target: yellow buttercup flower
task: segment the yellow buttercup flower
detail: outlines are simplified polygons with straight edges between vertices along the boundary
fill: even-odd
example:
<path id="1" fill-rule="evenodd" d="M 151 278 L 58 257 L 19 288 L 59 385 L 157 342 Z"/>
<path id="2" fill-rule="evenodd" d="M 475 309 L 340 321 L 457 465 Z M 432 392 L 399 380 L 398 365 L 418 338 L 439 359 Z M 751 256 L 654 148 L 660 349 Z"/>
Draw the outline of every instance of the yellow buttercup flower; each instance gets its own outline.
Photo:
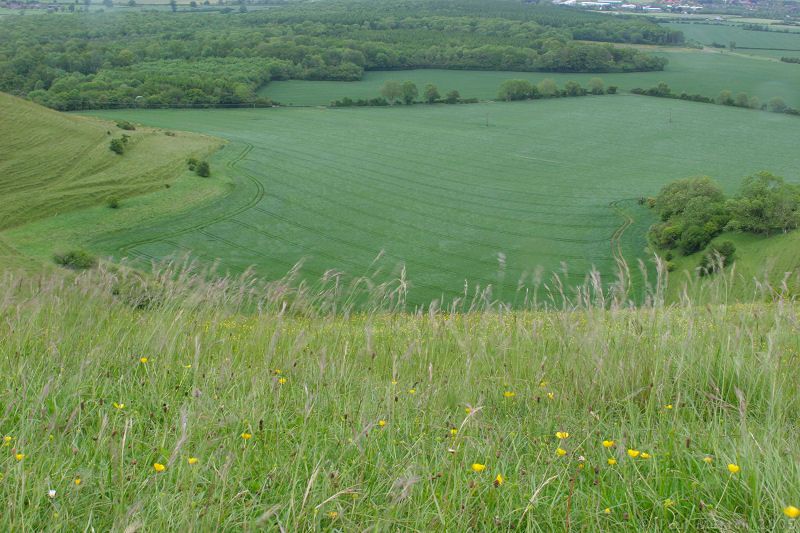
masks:
<path id="1" fill-rule="evenodd" d="M 158 463 L 154 463 L 153 466 L 154 470 L 159 473 L 164 471 L 166 470 L 166 466 L 164 464 Z"/>
<path id="2" fill-rule="evenodd" d="M 548 382 L 544 380 L 542 380 L 541 382 L 540 380 L 539 387 L 542 388 L 546 388 L 548 384 Z"/>
<path id="3" fill-rule="evenodd" d="M 386 421 L 384 420 L 379 420 L 378 422 L 378 426 L 381 427 L 385 427 L 386 425 Z"/>
<path id="4" fill-rule="evenodd" d="M 192 364 L 187 364 L 185 365 L 184 366 L 185 369 L 190 369 L 192 366 Z"/>
<path id="5" fill-rule="evenodd" d="M 567 432 L 565 432 L 559 431 L 555 433 L 556 438 L 561 439 L 566 439 L 569 437 L 569 433 Z"/>
<path id="6" fill-rule="evenodd" d="M 705 456 L 703 459 L 704 462 L 708 464 L 711 464 L 713 461 L 713 457 L 709 456 Z"/>
<path id="7" fill-rule="evenodd" d="M 140 357 L 139 361 L 140 361 L 141 364 L 146 364 L 148 362 L 148 358 L 146 357 Z"/>
<path id="8" fill-rule="evenodd" d="M 606 514 L 611 514 L 611 509 L 607 507 L 607 508 L 604 509 L 603 513 Z"/>
<path id="9" fill-rule="evenodd" d="M 194 457 L 189 457 L 187 461 L 189 465 L 193 465 L 198 463 L 198 458 Z"/>
<path id="10" fill-rule="evenodd" d="M 664 501 L 664 507 L 667 508 L 671 507 L 675 505 L 675 503 L 671 498 L 670 500 L 669 498 Z"/>
<path id="11" fill-rule="evenodd" d="M 603 447 L 608 448 L 610 448 L 614 446 L 615 445 L 615 441 L 611 440 L 604 440 L 602 443 Z"/>
<path id="12" fill-rule="evenodd" d="M 547 395 L 548 399 L 553 400 L 555 396 L 553 392 L 548 392 Z"/>
<path id="13" fill-rule="evenodd" d="M 611 466 L 615 465 L 617 464 L 617 460 L 614 458 L 609 458 L 607 461 L 608 465 Z"/>
<path id="14" fill-rule="evenodd" d="M 494 481 L 494 486 L 497 487 L 501 486 L 504 482 L 504 479 L 502 475 L 498 473 Z"/>
<path id="15" fill-rule="evenodd" d="M 629 449 L 628 448 L 627 453 L 631 458 L 635 458 L 639 456 L 641 452 L 637 450 L 633 449 Z"/>
<path id="16" fill-rule="evenodd" d="M 123 409 L 125 406 L 125 404 L 123 403 L 112 402 L 113 407 L 119 410 Z"/>
<path id="17" fill-rule="evenodd" d="M 279 369 L 274 369 L 273 372 L 274 375 L 279 375 L 283 372 Z"/>
<path id="18" fill-rule="evenodd" d="M 3 444 L 4 446 L 8 446 L 10 445 L 13 438 L 12 436 L 4 436 L 3 440 Z"/>
<path id="19" fill-rule="evenodd" d="M 278 383 L 282 385 L 286 383 L 287 383 L 287 378 L 283 377 L 282 377 L 278 379 Z"/>
<path id="20" fill-rule="evenodd" d="M 250 433 L 244 432 L 240 435 L 242 439 L 247 440 L 251 439 L 252 437 L 252 435 Z"/>
<path id="21" fill-rule="evenodd" d="M 559 456 L 563 456 L 567 454 L 567 451 L 559 447 L 558 449 L 557 447 L 556 454 Z"/>
<path id="22" fill-rule="evenodd" d="M 74 483 L 77 487 L 78 486 L 82 483 L 81 477 L 80 479 L 79 477 L 74 479 Z"/>
<path id="23" fill-rule="evenodd" d="M 26 455 L 22 453 L 16 453 L 15 455 L 15 459 L 18 461 L 23 461 L 21 460 L 25 459 Z"/>
<path id="24" fill-rule="evenodd" d="M 471 414 L 472 411 L 471 408 L 467 407 L 466 406 L 465 411 L 467 415 Z"/>
<path id="25" fill-rule="evenodd" d="M 478 463 L 474 463 L 471 465 L 471 469 L 475 472 L 482 472 L 486 469 L 486 465 L 484 464 Z"/>
<path id="26" fill-rule="evenodd" d="M 664 407 L 664 409 L 669 410 L 673 409 L 673 405 L 671 404 L 666 404 Z"/>
<path id="27" fill-rule="evenodd" d="M 327 515 L 329 519 L 334 520 L 338 518 L 338 512 L 335 511 L 331 511 L 327 513 Z"/>
<path id="28" fill-rule="evenodd" d="M 459 430 L 455 428 L 451 428 L 450 431 L 451 436 L 455 437 L 457 435 L 458 431 Z"/>
<path id="29" fill-rule="evenodd" d="M 649 453 L 643 452 L 640 457 L 643 459 L 650 459 L 651 457 L 651 455 Z"/>
<path id="30" fill-rule="evenodd" d="M 727 467 L 729 472 L 732 474 L 735 474 L 740 472 L 740 468 L 737 464 L 729 463 Z"/>
<path id="31" fill-rule="evenodd" d="M 515 397 L 516 393 L 512 391 L 505 391 L 502 395 L 506 398 L 511 398 Z"/>
<path id="32" fill-rule="evenodd" d="M 800 517 L 800 509 L 794 506 L 788 506 L 783 509 L 783 513 L 788 517 L 792 519 L 796 519 L 796 518 Z"/>
<path id="33" fill-rule="evenodd" d="M 393 379 L 391 382 L 392 385 L 397 385 L 399 382 L 397 380 Z"/>
<path id="34" fill-rule="evenodd" d="M 416 389 L 412 389 L 414 388 L 408 390 L 408 394 L 411 394 L 412 395 L 416 393 Z"/>

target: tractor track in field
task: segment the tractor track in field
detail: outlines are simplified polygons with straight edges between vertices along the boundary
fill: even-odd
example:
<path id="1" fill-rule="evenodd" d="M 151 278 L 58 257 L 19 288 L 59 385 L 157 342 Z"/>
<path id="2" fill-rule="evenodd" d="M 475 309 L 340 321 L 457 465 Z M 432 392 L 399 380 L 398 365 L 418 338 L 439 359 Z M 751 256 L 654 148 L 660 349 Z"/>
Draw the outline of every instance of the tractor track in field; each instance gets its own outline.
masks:
<path id="1" fill-rule="evenodd" d="M 119 252 L 123 255 L 129 254 L 133 249 L 143 245 L 150 244 L 161 241 L 165 239 L 179 236 L 196 231 L 200 231 L 212 225 L 232 218 L 256 206 L 263 198 L 265 194 L 265 190 L 263 185 L 259 180 L 249 173 L 238 168 L 237 165 L 248 156 L 254 147 L 251 143 L 245 143 L 244 149 L 235 157 L 226 163 L 226 167 L 239 173 L 250 181 L 255 186 L 256 192 L 245 204 L 227 213 L 207 220 L 201 223 L 188 226 L 176 231 L 167 232 L 150 238 L 137 240 L 129 243 L 119 248 Z"/>
<path id="2" fill-rule="evenodd" d="M 629 213 L 618 205 L 622 202 L 634 199 L 623 199 L 611 202 L 609 205 L 623 220 L 622 224 L 614 231 L 610 239 L 611 252 L 614 259 L 618 264 L 624 262 L 624 255 L 622 249 L 622 238 L 625 232 L 634 222 L 634 218 L 628 214 Z"/>

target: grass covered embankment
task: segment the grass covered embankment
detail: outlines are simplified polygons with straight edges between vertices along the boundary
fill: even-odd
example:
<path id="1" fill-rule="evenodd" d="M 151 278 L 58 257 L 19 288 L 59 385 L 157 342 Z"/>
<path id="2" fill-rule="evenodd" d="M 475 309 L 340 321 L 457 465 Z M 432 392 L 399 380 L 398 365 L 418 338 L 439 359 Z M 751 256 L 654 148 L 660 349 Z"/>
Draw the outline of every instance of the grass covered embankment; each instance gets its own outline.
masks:
<path id="1" fill-rule="evenodd" d="M 250 280 L 204 282 L 202 277 L 164 272 L 142 288 L 129 274 L 90 270 L 74 278 L 19 278 L 7 273 L 0 279 L 0 381 L 4 396 L 0 430 L 6 440 L 0 456 L 0 497 L 7 507 L 0 520 L 3 530 L 148 530 L 313 529 L 516 530 L 716 530 L 784 531 L 792 525 L 782 509 L 800 501 L 798 458 L 798 305 L 778 297 L 768 303 L 666 307 L 658 303 L 635 310 L 595 297 L 560 311 L 504 311 L 494 304 L 466 314 L 412 314 L 369 311 L 358 314 L 324 312 L 325 302 L 341 301 L 336 282 L 300 290 L 287 283 L 262 285 Z M 386 291 L 383 301 L 397 300 L 402 291 Z"/>

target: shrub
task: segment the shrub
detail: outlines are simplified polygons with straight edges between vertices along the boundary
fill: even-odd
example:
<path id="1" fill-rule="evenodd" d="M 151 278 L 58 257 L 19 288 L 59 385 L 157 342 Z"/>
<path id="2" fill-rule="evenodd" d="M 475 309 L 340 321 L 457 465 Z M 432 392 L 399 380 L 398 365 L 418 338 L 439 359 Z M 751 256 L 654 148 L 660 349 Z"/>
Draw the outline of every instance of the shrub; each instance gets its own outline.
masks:
<path id="1" fill-rule="evenodd" d="M 54 256 L 55 263 L 69 269 L 78 270 L 93 268 L 97 264 L 97 259 L 86 251 L 78 249 L 62 253 L 56 253 Z"/>
<path id="2" fill-rule="evenodd" d="M 123 121 L 117 121 L 116 124 L 118 128 L 129 131 L 133 131 L 136 129 L 134 125 L 128 121 L 127 121 L 121 120 Z"/>
<path id="3" fill-rule="evenodd" d="M 112 209 L 116 209 L 120 207 L 120 203 L 118 199 L 116 197 L 112 197 L 108 202 L 108 207 Z"/>
<path id="4" fill-rule="evenodd" d="M 198 161 L 196 158 L 192 157 L 187 160 L 187 165 L 189 170 L 191 171 L 195 171 L 196 167 L 197 167 Z"/>
<path id="5" fill-rule="evenodd" d="M 704 248 L 710 240 L 711 237 L 705 229 L 699 226 L 691 226 L 684 231 L 678 243 L 679 246 L 682 252 L 687 255 L 694 253 Z"/>
<path id="6" fill-rule="evenodd" d="M 208 177 L 211 175 L 210 166 L 207 161 L 201 161 L 197 164 L 195 172 L 198 176 L 203 177 Z"/>
<path id="7" fill-rule="evenodd" d="M 712 245 L 707 253 L 702 257 L 700 265 L 700 275 L 703 276 L 713 274 L 717 272 L 731 264 L 735 257 L 736 247 L 734 243 L 730 241 L 724 241 L 720 243 Z"/>
<path id="8" fill-rule="evenodd" d="M 125 143 L 120 139 L 112 139 L 109 145 L 109 149 L 113 152 L 119 155 L 123 154 L 125 150 Z"/>

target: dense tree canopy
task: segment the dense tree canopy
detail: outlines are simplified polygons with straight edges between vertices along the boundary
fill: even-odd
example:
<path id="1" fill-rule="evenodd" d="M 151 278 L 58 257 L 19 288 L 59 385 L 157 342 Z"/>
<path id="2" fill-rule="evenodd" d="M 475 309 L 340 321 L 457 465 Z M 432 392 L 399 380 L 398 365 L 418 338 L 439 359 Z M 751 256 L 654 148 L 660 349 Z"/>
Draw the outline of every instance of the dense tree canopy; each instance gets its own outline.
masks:
<path id="1" fill-rule="evenodd" d="M 252 103 L 269 104 L 255 95 L 258 88 L 273 79 L 360 80 L 364 70 L 430 68 L 571 72 L 612 72 L 662 70 L 666 60 L 633 49 L 575 41 L 586 40 L 655 44 L 681 42 L 682 34 L 636 17 L 613 17 L 505 1 L 446 0 L 439 2 L 378 0 L 374 2 L 304 2 L 247 13 L 194 13 L 163 11 L 118 13 L 98 12 L 0 19 L 0 90 L 29 97 L 48 106 L 63 109 L 141 105 L 210 105 Z"/>

